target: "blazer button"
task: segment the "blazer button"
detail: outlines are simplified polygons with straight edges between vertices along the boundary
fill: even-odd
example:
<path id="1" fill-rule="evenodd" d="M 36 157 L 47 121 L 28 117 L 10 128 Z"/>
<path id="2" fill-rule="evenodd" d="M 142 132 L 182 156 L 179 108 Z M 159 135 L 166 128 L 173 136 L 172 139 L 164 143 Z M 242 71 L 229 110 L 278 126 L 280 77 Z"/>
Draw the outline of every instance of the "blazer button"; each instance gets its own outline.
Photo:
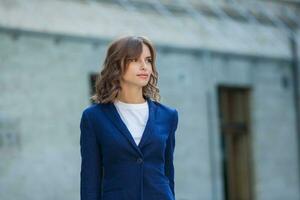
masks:
<path id="1" fill-rule="evenodd" d="M 141 158 L 137 158 L 136 162 L 140 164 L 141 163 L 143 162 L 143 159 Z"/>

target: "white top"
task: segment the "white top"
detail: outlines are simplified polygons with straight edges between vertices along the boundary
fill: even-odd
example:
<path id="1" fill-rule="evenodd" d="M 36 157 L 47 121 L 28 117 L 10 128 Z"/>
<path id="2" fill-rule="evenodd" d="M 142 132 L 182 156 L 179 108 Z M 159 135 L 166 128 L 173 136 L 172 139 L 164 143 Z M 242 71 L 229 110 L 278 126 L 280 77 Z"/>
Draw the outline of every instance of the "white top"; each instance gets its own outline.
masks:
<path id="1" fill-rule="evenodd" d="M 148 118 L 149 114 L 149 110 L 147 100 L 145 102 L 141 103 L 134 104 L 130 103 L 126 103 L 119 100 L 117 100 L 113 102 L 119 114 L 126 126 L 130 132 L 136 144 L 138 145 L 142 137 Z"/>

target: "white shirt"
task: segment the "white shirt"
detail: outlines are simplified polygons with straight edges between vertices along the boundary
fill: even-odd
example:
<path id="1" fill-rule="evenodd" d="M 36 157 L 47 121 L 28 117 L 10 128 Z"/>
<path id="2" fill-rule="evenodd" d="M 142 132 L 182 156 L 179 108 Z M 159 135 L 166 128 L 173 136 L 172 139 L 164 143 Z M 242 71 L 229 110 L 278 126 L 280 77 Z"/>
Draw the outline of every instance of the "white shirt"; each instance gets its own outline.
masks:
<path id="1" fill-rule="evenodd" d="M 149 111 L 148 102 L 146 101 L 143 103 L 134 104 L 122 102 L 122 101 L 117 100 L 113 102 L 119 114 L 126 126 L 130 132 L 136 144 L 138 145 L 141 139 L 149 116 Z"/>

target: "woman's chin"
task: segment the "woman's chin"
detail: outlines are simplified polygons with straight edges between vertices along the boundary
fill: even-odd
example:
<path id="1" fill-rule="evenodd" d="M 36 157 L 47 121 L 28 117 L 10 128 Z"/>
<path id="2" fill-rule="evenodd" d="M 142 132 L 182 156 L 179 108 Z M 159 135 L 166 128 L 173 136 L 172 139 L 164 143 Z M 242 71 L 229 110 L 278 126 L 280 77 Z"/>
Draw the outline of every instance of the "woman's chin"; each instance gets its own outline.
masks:
<path id="1" fill-rule="evenodd" d="M 142 81 L 139 81 L 138 84 L 140 87 L 143 87 L 147 85 L 148 83 L 148 81 L 146 80 Z"/>

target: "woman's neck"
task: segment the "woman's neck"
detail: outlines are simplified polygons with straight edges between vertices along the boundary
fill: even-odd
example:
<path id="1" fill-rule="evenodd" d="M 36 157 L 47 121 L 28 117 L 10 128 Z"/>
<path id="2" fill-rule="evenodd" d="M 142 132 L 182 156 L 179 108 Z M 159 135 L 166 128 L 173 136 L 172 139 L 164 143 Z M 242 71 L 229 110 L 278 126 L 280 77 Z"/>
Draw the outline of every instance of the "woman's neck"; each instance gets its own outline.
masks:
<path id="1" fill-rule="evenodd" d="M 131 104 L 138 103 L 143 103 L 145 102 L 145 98 L 143 97 L 142 88 L 130 88 L 122 86 L 122 90 L 119 91 L 117 98 L 119 100 L 126 103 L 133 103 Z"/>

